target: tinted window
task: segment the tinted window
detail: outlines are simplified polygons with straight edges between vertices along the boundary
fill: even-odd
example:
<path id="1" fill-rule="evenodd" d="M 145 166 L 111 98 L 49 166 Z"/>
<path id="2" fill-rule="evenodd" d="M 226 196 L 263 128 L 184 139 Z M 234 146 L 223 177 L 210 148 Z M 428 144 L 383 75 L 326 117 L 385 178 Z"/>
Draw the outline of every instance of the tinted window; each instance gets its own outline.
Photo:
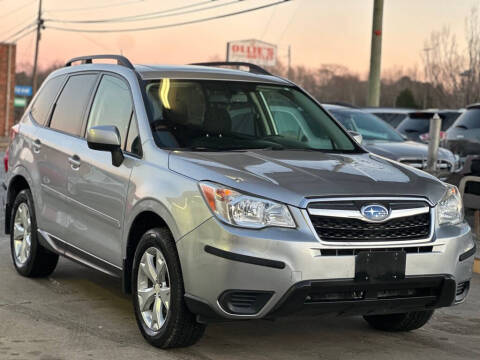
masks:
<path id="1" fill-rule="evenodd" d="M 53 102 L 60 89 L 60 87 L 64 80 L 64 76 L 58 76 L 47 81 L 42 87 L 34 103 L 31 108 L 31 114 L 36 122 L 43 125 L 47 122 L 50 109 Z"/>
<path id="2" fill-rule="evenodd" d="M 480 109 L 474 108 L 475 109 L 470 109 L 468 110 L 459 117 L 455 124 L 456 127 L 458 127 L 466 129 L 476 129 L 480 128 Z"/>
<path id="3" fill-rule="evenodd" d="M 102 125 L 109 125 L 116 126 L 120 133 L 122 145 L 125 143 L 126 136 L 133 110 L 133 106 L 129 88 L 125 81 L 113 76 L 108 75 L 104 75 L 97 90 L 93 104 L 90 113 L 87 126 L 87 130 L 92 127 Z"/>
<path id="4" fill-rule="evenodd" d="M 80 135 L 83 123 L 83 116 L 91 95 L 91 92 L 96 80 L 97 74 L 87 74 L 85 75 L 76 75 L 69 78 L 57 101 L 51 120 L 50 127 L 66 133 L 79 136 Z"/>
<path id="5" fill-rule="evenodd" d="M 359 132 L 365 140 L 386 141 L 403 142 L 404 140 L 397 132 L 383 121 L 375 116 L 361 111 L 337 110 L 331 110 L 331 112 L 337 120 L 341 122 L 343 126 L 349 130 Z"/>
<path id="6" fill-rule="evenodd" d="M 138 127 L 135 115 L 133 113 L 132 117 L 126 143 L 126 151 L 140 156 L 142 155 L 141 143 L 139 134 L 138 129 Z"/>

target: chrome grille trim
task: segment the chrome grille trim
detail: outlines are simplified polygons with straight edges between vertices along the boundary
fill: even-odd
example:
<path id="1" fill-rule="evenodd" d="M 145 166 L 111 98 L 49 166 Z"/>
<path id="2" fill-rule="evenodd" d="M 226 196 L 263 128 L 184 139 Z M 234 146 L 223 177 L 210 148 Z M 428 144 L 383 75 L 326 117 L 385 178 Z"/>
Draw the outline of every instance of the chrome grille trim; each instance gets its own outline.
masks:
<path id="1" fill-rule="evenodd" d="M 372 223 L 380 223 L 388 221 L 393 219 L 422 214 L 428 213 L 430 209 L 427 205 L 426 207 L 407 209 L 391 210 L 389 217 L 381 221 L 376 221 L 365 218 L 359 211 L 353 210 L 345 210 L 323 209 L 312 209 L 308 208 L 307 210 L 310 215 L 331 217 L 356 219 Z"/>
<path id="2" fill-rule="evenodd" d="M 383 248 L 391 246 L 404 245 L 409 245 L 430 243 L 434 241 L 434 234 L 436 214 L 436 208 L 430 200 L 420 197 L 388 197 L 384 196 L 378 197 L 350 197 L 333 197 L 304 199 L 303 204 L 306 208 L 301 210 L 303 216 L 309 228 L 315 237 L 326 249 L 331 248 L 361 248 L 365 247 L 372 248 Z M 424 239 L 397 241 L 368 241 L 364 242 L 360 241 L 354 241 L 350 242 L 346 241 L 337 242 L 331 241 L 323 241 L 319 236 L 310 218 L 310 214 L 307 206 L 312 203 L 331 202 L 336 201 L 408 201 L 422 201 L 428 204 L 432 208 L 428 208 L 430 213 L 430 233 L 428 237 Z M 413 208 L 416 210 L 420 208 Z"/>

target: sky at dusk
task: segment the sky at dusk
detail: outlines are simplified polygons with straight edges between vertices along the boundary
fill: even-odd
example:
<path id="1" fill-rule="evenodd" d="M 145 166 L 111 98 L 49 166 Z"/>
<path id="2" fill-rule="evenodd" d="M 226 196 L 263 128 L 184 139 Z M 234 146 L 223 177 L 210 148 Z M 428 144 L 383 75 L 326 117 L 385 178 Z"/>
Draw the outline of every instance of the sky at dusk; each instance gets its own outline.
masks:
<path id="1" fill-rule="evenodd" d="M 226 4 L 215 9 L 139 22 L 91 24 L 73 24 L 46 22 L 47 29 L 43 32 L 39 57 L 41 68 L 56 62 L 62 63 L 69 58 L 80 55 L 98 53 L 123 53 L 135 63 L 162 63 L 171 64 L 204 61 L 217 57 L 224 58 L 227 41 L 254 38 L 277 44 L 280 60 L 285 62 L 288 45 L 292 46 L 292 64 L 317 67 L 323 64 L 340 64 L 363 76 L 368 72 L 373 0 L 293 0 L 280 5 L 242 15 L 196 24 L 149 31 L 100 34 L 64 32 L 47 27 L 54 26 L 87 29 L 122 29 L 161 24 L 168 24 L 218 15 L 272 3 L 277 0 L 217 0 L 198 7 Z M 416 65 L 421 66 L 420 56 L 426 39 L 432 31 L 447 26 L 457 35 L 462 46 L 466 18 L 474 6 L 480 6 L 480 0 L 385 0 L 384 16 L 382 68 L 410 68 Z M 43 0 L 44 18 L 59 20 L 86 20 L 119 17 L 154 12 L 207 1 L 197 0 L 87 0 L 79 1 Z M 0 41 L 13 32 L 34 21 L 39 0 L 0 0 Z M 18 41 L 17 58 L 17 67 L 28 69 L 33 59 L 34 33 Z"/>

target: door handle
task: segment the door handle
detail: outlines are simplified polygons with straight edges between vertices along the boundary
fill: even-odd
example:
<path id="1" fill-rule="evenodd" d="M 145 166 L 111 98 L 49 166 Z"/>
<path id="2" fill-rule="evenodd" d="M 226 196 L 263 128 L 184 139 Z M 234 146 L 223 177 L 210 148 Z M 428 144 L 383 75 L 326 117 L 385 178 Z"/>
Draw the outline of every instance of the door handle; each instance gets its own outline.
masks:
<path id="1" fill-rule="evenodd" d="M 32 144 L 33 150 L 35 153 L 39 153 L 41 149 L 42 145 L 41 146 L 41 141 L 39 139 L 35 139 L 37 140 L 34 140 Z"/>
<path id="2" fill-rule="evenodd" d="M 68 161 L 70 164 L 72 168 L 73 169 L 77 171 L 81 164 L 80 157 L 78 155 L 74 155 L 70 157 L 68 157 Z"/>

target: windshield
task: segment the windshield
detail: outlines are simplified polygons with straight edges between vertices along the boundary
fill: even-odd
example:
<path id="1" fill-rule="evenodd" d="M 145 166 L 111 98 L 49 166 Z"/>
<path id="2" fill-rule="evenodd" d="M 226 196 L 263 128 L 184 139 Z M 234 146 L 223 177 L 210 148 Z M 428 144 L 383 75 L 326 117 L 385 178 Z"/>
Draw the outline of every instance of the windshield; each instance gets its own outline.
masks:
<path id="1" fill-rule="evenodd" d="M 151 128 L 156 143 L 160 148 L 200 151 L 217 151 L 255 149 L 302 149 L 328 151 L 355 152 L 362 151 L 328 115 L 311 99 L 295 88 L 242 82 L 162 79 L 148 82 L 146 86 L 146 92 L 151 112 Z"/>
<path id="2" fill-rule="evenodd" d="M 480 109 L 476 108 L 471 108 L 473 109 L 469 109 L 462 114 L 457 120 L 454 124 L 454 126 L 458 128 L 469 129 L 479 129 L 480 127 Z"/>
<path id="3" fill-rule="evenodd" d="M 429 128 L 430 120 L 434 114 L 428 113 L 412 113 L 404 120 L 400 124 L 397 128 L 397 130 L 403 133 L 419 133 L 421 134 L 429 132 Z M 453 124 L 455 120 L 459 117 L 460 113 L 456 112 L 445 112 L 439 114 L 442 119 L 441 131 L 446 131 Z"/>
<path id="4" fill-rule="evenodd" d="M 382 120 L 371 114 L 364 112 L 355 110 L 331 109 L 330 111 L 333 115 L 343 126 L 349 130 L 355 131 L 360 133 L 365 141 L 379 141 L 398 142 L 402 142 L 405 140 L 394 129 Z"/>

